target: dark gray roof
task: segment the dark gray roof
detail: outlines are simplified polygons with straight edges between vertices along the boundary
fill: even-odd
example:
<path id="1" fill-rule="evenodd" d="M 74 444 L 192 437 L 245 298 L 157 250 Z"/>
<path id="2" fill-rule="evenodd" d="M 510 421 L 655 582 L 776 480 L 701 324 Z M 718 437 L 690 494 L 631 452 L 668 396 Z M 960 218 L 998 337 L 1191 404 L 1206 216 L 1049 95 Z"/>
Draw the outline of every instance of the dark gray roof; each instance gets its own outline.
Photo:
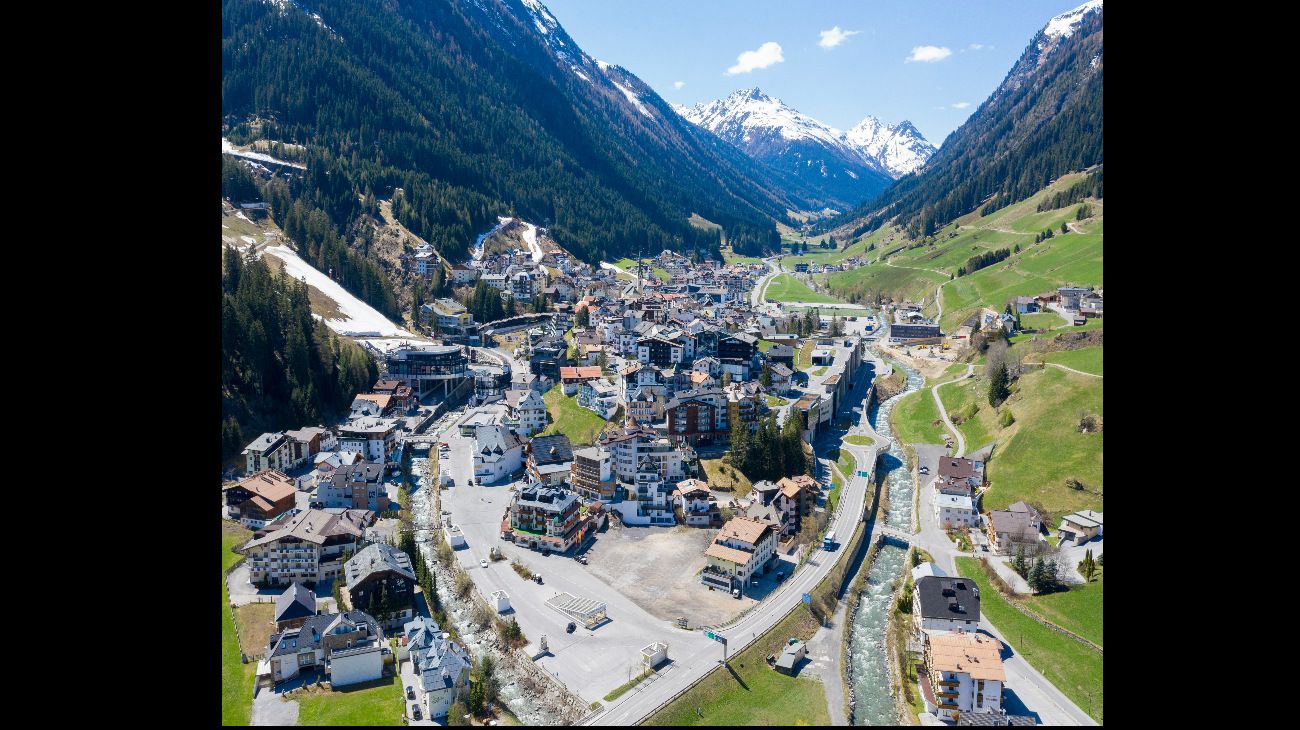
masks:
<path id="1" fill-rule="evenodd" d="M 355 629 L 362 625 L 367 626 L 367 637 L 374 637 L 379 635 L 377 623 L 373 617 L 362 611 L 347 611 L 349 612 L 318 615 L 308 618 L 300 627 L 273 634 L 268 643 L 270 650 L 268 656 L 292 655 L 307 649 L 320 648 L 321 637 L 333 631 Z"/>
<path id="2" fill-rule="evenodd" d="M 372 543 L 360 551 L 344 564 L 347 588 L 351 590 L 370 576 L 378 572 L 391 571 L 399 574 L 411 581 L 416 581 L 410 557 L 404 552 L 390 545 L 383 543 Z"/>
<path id="3" fill-rule="evenodd" d="M 531 439 L 532 454 L 534 463 L 538 465 L 555 464 L 572 461 L 573 457 L 572 444 L 567 436 L 562 434 L 538 437 Z"/>
<path id="4" fill-rule="evenodd" d="M 920 605 L 918 609 L 922 618 L 948 619 L 980 621 L 980 601 L 977 584 L 970 579 L 958 577 L 948 577 L 926 576 L 916 582 L 916 586 Z"/>
<path id="5" fill-rule="evenodd" d="M 382 482 L 384 465 L 370 462 L 361 462 L 338 467 L 331 476 L 331 481 L 336 488 L 344 489 L 348 484 L 377 484 Z"/>
<path id="6" fill-rule="evenodd" d="M 314 592 L 295 581 L 285 592 L 276 597 L 275 604 L 275 622 L 290 620 L 306 616 L 313 616 L 316 612 L 316 601 Z"/>

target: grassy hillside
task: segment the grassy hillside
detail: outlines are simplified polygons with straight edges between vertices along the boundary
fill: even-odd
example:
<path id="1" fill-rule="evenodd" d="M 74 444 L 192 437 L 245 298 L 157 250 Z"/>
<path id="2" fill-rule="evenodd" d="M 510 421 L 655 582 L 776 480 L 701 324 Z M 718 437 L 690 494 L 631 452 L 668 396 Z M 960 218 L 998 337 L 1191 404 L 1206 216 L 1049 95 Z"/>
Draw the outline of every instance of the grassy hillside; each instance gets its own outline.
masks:
<path id="1" fill-rule="evenodd" d="M 990 487 L 981 504 L 985 510 L 1003 509 L 1020 499 L 1040 505 L 1054 517 L 1079 509 L 1102 510 L 1102 448 L 1104 433 L 1080 433 L 1078 429 L 1081 411 L 1102 417 L 1102 380 L 1049 367 L 1027 372 L 1016 381 L 1014 393 L 1000 408 L 1010 409 L 1016 422 L 1002 429 L 986 400 L 987 381 L 983 376 L 940 389 L 946 409 L 972 402 L 980 404 L 974 424 L 960 426 L 971 450 L 991 439 L 997 442 L 987 470 Z M 1072 476 L 1087 487 L 1082 491 L 1067 487 L 1065 481 Z"/>
<path id="2" fill-rule="evenodd" d="M 997 412 L 987 402 L 988 384 L 982 377 L 960 381 L 940 387 L 939 394 L 946 410 L 965 440 L 967 452 L 974 451 L 991 441 L 998 430 Z"/>
<path id="3" fill-rule="evenodd" d="M 910 445 L 919 443 L 942 444 L 945 430 L 929 388 L 923 388 L 899 399 L 892 413 L 892 423 L 902 443 Z"/>
<path id="4" fill-rule="evenodd" d="M 1068 174 L 1030 198 L 983 217 L 974 212 L 936 231 L 934 236 L 910 241 L 895 227 L 884 226 L 840 252 L 819 253 L 787 260 L 787 266 L 799 261 L 839 262 L 875 243 L 872 259 L 879 253 L 887 254 L 888 266 L 882 262 L 828 276 L 832 292 L 853 301 L 875 292 L 912 301 L 933 298 L 936 286 L 942 284 L 973 256 L 1001 249 L 1022 249 L 1002 262 L 951 281 L 942 288 L 944 316 L 941 323 L 945 330 L 951 329 L 982 305 L 1000 309 L 1010 297 L 1036 294 L 1069 284 L 1101 286 L 1102 228 L 1103 200 L 1087 199 L 1093 215 L 1083 221 L 1075 221 L 1080 203 L 1038 213 L 1038 203 L 1082 179 L 1083 173 Z M 1055 236 L 1035 244 L 1034 237 L 1050 227 Z M 1070 233 L 1060 234 L 1062 222 L 1070 224 Z M 937 309 L 931 305 L 926 310 L 932 313 Z"/>
<path id="5" fill-rule="evenodd" d="M 1046 353 L 1043 357 L 1044 362 L 1057 363 L 1084 372 L 1103 375 L 1102 346 L 1080 348 L 1076 350 Z"/>
<path id="6" fill-rule="evenodd" d="M 777 302 L 796 301 L 818 303 L 837 303 L 841 301 L 834 297 L 812 291 L 803 283 L 790 274 L 780 274 L 772 279 L 765 292 L 765 300 Z"/>
<path id="7" fill-rule="evenodd" d="M 561 384 L 557 384 L 543 396 L 552 422 L 538 435 L 543 436 L 559 433 L 568 436 L 574 446 L 592 445 L 607 422 L 592 411 L 578 405 L 576 396 L 564 396 Z"/>

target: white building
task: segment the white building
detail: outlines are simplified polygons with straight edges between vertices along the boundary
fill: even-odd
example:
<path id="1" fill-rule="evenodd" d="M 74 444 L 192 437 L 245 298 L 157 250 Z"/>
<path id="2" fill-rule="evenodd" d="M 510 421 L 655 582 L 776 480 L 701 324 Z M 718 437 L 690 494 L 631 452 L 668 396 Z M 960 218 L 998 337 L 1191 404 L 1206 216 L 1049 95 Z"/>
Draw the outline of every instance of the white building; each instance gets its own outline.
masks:
<path id="1" fill-rule="evenodd" d="M 547 407 L 541 394 L 536 390 L 530 388 L 524 398 L 520 400 L 517 412 L 523 434 L 529 436 L 546 428 L 548 415 Z"/>
<path id="2" fill-rule="evenodd" d="M 518 435 L 504 426 L 480 426 L 476 431 L 473 459 L 474 477 L 484 483 L 491 483 L 505 478 L 523 468 L 523 442 Z"/>
<path id="3" fill-rule="evenodd" d="M 1000 713 L 1002 706 L 1002 687 L 1005 681 L 1005 675 L 1000 656 L 1001 644 L 996 638 L 969 632 L 937 632 L 926 635 L 925 652 L 927 676 L 922 683 L 922 693 L 926 710 L 945 720 L 956 720 L 959 715 Z"/>
<path id="4" fill-rule="evenodd" d="M 594 412 L 604 419 L 609 420 L 617 409 L 619 405 L 618 394 L 618 387 L 614 384 L 602 379 L 586 381 L 580 388 L 578 396 L 578 405 Z"/>
<path id="5" fill-rule="evenodd" d="M 387 462 L 396 449 L 397 419 L 366 417 L 354 420 L 345 425 L 339 427 L 339 445 L 342 450 L 356 451 L 362 453 L 366 460 L 378 463 Z"/>
<path id="6" fill-rule="evenodd" d="M 292 449 L 284 432 L 263 433 L 245 448 L 242 453 L 246 460 L 246 476 L 250 476 L 262 470 L 271 470 L 285 472 L 292 467 Z"/>
<path id="7" fill-rule="evenodd" d="M 962 495 L 944 494 L 939 493 L 934 496 L 934 509 L 936 522 L 944 529 L 952 529 L 978 527 L 978 514 L 973 505 L 971 497 Z"/>

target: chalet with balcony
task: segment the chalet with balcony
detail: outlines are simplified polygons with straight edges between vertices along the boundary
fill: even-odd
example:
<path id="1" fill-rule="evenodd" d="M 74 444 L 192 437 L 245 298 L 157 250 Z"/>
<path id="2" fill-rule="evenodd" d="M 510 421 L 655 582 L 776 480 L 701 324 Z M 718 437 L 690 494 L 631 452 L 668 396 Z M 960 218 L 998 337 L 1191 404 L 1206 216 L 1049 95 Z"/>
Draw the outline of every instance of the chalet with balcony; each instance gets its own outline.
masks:
<path id="1" fill-rule="evenodd" d="M 926 710 L 944 720 L 952 721 L 974 714 L 1002 714 L 1002 688 L 1006 679 L 1000 656 L 1001 644 L 996 638 L 976 633 L 963 632 L 939 632 L 926 634 L 924 651 L 926 674 L 920 683 Z"/>

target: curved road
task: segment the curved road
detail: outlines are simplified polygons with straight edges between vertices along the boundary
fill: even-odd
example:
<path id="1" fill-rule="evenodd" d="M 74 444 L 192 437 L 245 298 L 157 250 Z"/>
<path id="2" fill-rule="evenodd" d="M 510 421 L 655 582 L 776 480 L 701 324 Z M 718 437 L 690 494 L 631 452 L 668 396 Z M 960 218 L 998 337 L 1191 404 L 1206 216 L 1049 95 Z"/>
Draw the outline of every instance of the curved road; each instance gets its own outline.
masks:
<path id="1" fill-rule="evenodd" d="M 942 419 L 949 430 L 956 435 L 957 443 L 957 450 L 953 456 L 960 458 L 964 455 L 966 447 L 963 436 L 951 421 L 939 396 L 938 390 L 941 386 L 973 376 L 973 362 L 968 367 L 966 374 L 961 378 L 936 384 L 932 388 L 932 395 Z"/>

